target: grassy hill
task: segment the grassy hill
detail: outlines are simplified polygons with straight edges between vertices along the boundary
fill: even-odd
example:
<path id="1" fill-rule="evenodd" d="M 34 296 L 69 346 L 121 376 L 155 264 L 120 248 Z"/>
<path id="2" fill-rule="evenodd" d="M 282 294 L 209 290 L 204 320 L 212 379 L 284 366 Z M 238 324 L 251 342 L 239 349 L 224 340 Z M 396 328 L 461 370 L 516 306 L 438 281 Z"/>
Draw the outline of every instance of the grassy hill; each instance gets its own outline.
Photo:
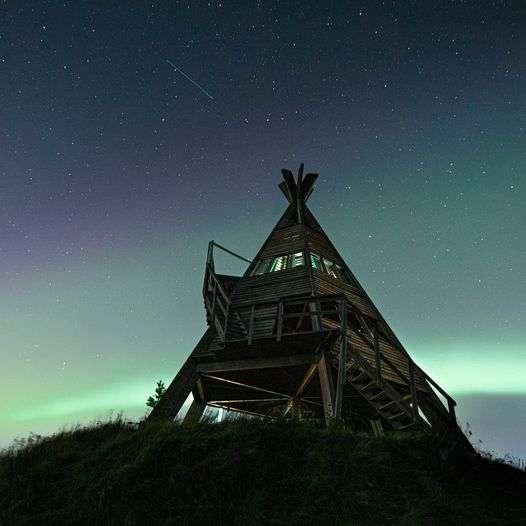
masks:
<path id="1" fill-rule="evenodd" d="M 406 524 L 428 525 L 505 524 L 526 524 L 526 473 L 501 462 L 467 455 L 455 447 L 424 435 L 394 434 L 379 438 L 344 430 L 320 430 L 306 424 L 295 422 L 266 423 L 254 420 L 239 420 L 219 424 L 205 423 L 188 426 L 177 424 L 154 424 L 138 429 L 132 424 L 116 421 L 60 433 L 50 437 L 29 440 L 25 445 L 5 452 L 0 457 L 0 525 L 39 524 L 111 524 L 126 525 L 143 524 L 310 525 L 330 524 L 353 525 Z"/>

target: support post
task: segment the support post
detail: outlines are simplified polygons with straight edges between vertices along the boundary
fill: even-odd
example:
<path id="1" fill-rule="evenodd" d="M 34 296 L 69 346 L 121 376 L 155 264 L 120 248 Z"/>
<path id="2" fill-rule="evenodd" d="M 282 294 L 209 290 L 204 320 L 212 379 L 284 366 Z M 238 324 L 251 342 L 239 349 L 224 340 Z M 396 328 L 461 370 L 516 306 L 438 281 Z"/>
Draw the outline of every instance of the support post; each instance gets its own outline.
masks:
<path id="1" fill-rule="evenodd" d="M 214 319 L 215 315 L 216 301 L 217 287 L 217 283 L 214 279 L 213 288 L 212 297 L 211 316 L 212 320 Z"/>
<path id="2" fill-rule="evenodd" d="M 169 386 L 159 402 L 152 410 L 148 416 L 146 421 L 163 420 L 174 420 L 179 412 L 194 386 L 197 376 L 197 362 L 191 355 L 184 364 L 174 379 Z"/>
<path id="3" fill-rule="evenodd" d="M 325 352 L 321 357 L 318 363 L 318 370 L 323 404 L 326 423 L 328 426 L 334 415 L 334 394 L 332 376 Z"/>
<path id="4" fill-rule="evenodd" d="M 198 364 L 198 360 L 193 355 L 198 354 L 208 347 L 215 335 L 215 331 L 211 328 L 208 328 L 190 355 L 168 387 L 158 404 L 151 411 L 146 420 L 147 422 L 158 420 L 173 420 L 176 416 L 196 383 L 198 376 L 197 368 Z"/>
<path id="5" fill-rule="evenodd" d="M 450 398 L 447 398 L 448 409 L 452 420 L 456 423 L 456 417 L 455 408 L 456 402 Z"/>
<path id="6" fill-rule="evenodd" d="M 255 313 L 255 306 L 256 305 L 252 304 L 250 313 L 249 326 L 247 342 L 248 346 L 252 344 L 253 334 L 254 325 Z"/>
<path id="7" fill-rule="evenodd" d="M 311 320 L 313 331 L 317 332 L 322 330 L 321 316 L 318 314 L 315 315 L 311 316 Z M 309 304 L 309 308 L 312 313 L 312 311 L 316 312 L 321 310 L 321 308 L 319 302 L 310 302 Z"/>
<path id="8" fill-rule="evenodd" d="M 206 404 L 199 400 L 194 399 L 187 412 L 183 421 L 184 424 L 191 423 L 197 423 L 200 419 L 204 411 Z"/>
<path id="9" fill-rule="evenodd" d="M 409 359 L 408 362 L 409 375 L 410 385 L 411 399 L 412 403 L 411 404 L 413 416 L 413 421 L 416 421 L 418 417 L 418 396 L 415 382 L 414 369 L 413 361 Z"/>
<path id="10" fill-rule="evenodd" d="M 298 397 L 294 396 L 291 399 L 291 403 L 290 403 L 293 416 L 297 419 L 301 419 L 301 407 L 300 400 Z"/>
<path id="11" fill-rule="evenodd" d="M 278 342 L 281 341 L 283 326 L 283 314 L 284 310 L 283 306 L 283 302 L 281 299 L 278 304 L 277 325 L 276 335 L 276 339 Z"/>

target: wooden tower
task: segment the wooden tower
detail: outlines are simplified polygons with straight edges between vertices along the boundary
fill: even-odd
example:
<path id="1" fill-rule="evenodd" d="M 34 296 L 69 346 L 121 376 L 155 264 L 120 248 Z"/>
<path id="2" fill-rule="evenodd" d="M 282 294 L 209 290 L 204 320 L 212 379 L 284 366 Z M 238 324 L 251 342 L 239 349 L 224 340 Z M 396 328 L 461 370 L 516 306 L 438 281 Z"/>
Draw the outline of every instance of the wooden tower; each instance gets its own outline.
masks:
<path id="1" fill-rule="evenodd" d="M 221 249 L 236 257 L 241 257 L 211 241 L 209 245 L 204 278 L 203 293 L 208 328 L 168 388 L 165 395 L 147 419 L 174 419 L 191 391 L 194 400 L 185 418 L 189 420 L 198 419 L 207 405 L 247 414 L 271 418 L 286 414 L 323 421 L 340 420 L 357 429 L 372 429 L 377 434 L 387 429 L 401 430 L 414 428 L 459 433 L 454 411 L 455 401 L 413 361 L 344 261 L 306 205 L 318 174 L 304 173 L 302 164 L 296 181 L 290 170 L 283 170 L 283 181 L 279 186 L 289 205 L 253 260 L 246 260 L 248 267 L 242 277 L 218 274 L 214 267 L 214 249 Z"/>

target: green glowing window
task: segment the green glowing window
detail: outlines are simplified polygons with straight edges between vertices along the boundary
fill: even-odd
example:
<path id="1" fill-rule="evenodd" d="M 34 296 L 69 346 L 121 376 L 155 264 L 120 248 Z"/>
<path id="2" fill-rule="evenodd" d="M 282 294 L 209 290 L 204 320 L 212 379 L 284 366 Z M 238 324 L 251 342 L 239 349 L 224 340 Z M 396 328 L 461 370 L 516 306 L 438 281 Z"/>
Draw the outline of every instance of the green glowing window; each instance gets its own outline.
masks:
<path id="1" fill-rule="evenodd" d="M 305 262 L 303 252 L 297 252 L 299 253 L 281 255 L 270 258 L 266 258 L 258 262 L 252 274 L 253 275 L 259 275 L 271 272 L 275 272 L 293 268 L 300 266 L 304 266 Z"/>
<path id="2" fill-rule="evenodd" d="M 311 268 L 318 270 L 323 270 L 320 256 L 318 254 L 311 252 L 310 255 Z"/>
<path id="3" fill-rule="evenodd" d="M 342 270 L 342 267 L 334 262 L 324 257 L 323 260 L 324 266 L 327 273 L 331 276 L 337 279 L 339 279 L 345 281 Z"/>
<path id="4" fill-rule="evenodd" d="M 346 274 L 342 267 L 326 257 L 322 257 L 316 253 L 310 251 L 310 260 L 311 266 L 314 270 L 318 270 L 327 274 L 334 278 L 347 282 L 350 281 L 346 278 Z"/>

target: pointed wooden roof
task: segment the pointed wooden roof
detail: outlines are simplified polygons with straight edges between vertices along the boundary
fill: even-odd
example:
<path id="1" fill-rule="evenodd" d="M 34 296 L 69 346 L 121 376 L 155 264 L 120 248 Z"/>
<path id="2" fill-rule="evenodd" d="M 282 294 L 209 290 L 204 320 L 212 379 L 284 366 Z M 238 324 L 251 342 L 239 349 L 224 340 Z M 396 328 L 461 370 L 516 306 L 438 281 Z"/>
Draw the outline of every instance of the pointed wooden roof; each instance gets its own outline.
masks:
<path id="1" fill-rule="evenodd" d="M 312 193 L 314 185 L 318 177 L 319 173 L 308 173 L 304 176 L 304 164 L 301 163 L 296 180 L 290 170 L 286 169 L 282 169 L 283 180 L 278 186 L 290 204 L 276 225 L 274 230 L 292 226 L 298 224 L 304 224 L 315 230 L 321 231 L 320 226 L 306 205 L 306 203 Z"/>

